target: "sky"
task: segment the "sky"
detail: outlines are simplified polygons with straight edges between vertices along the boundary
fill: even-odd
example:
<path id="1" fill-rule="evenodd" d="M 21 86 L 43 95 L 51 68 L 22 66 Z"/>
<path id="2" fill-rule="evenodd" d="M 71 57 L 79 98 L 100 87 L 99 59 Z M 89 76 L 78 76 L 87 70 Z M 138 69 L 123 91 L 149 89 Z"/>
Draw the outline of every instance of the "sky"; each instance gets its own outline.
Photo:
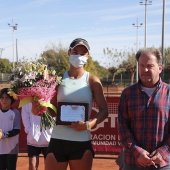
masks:
<path id="1" fill-rule="evenodd" d="M 68 48 L 72 40 L 76 38 L 83 38 L 87 40 L 91 48 L 90 54 L 93 59 L 99 61 L 102 66 L 107 66 L 109 61 L 102 51 L 106 48 L 127 51 L 130 49 L 138 50 L 136 44 L 138 44 L 138 48 L 144 47 L 145 33 L 145 5 L 139 5 L 141 1 L 145 4 L 145 0 L 88 0 L 11 0 L 6 0 L 0 2 L 0 49 L 2 52 L 1 58 L 6 58 L 12 61 L 16 61 L 16 38 L 17 40 L 17 48 L 19 61 L 22 57 L 32 60 L 39 59 L 41 54 L 48 48 L 45 47 L 50 47 L 54 44 L 58 45 L 60 42 L 64 47 Z M 152 0 L 152 4 L 147 5 L 147 47 L 151 46 L 160 47 L 162 43 L 162 24 L 163 4 L 163 0 Z M 165 0 L 165 31 L 164 46 L 169 48 L 170 44 L 170 0 Z M 12 25 L 18 24 L 17 29 L 13 31 L 13 27 L 9 27 L 8 23 Z M 144 24 L 140 27 L 133 27 L 133 23 L 137 25 Z M 14 47 L 13 45 L 13 41 L 12 36 L 14 39 Z M 14 57 L 13 54 L 13 46 L 14 48 Z"/>

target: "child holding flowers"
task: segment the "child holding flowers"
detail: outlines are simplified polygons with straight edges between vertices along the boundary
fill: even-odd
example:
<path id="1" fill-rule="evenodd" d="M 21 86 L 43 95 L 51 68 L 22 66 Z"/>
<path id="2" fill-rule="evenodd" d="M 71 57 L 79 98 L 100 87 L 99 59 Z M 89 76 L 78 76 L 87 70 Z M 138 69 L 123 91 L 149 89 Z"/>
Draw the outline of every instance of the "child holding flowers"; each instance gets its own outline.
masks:
<path id="1" fill-rule="evenodd" d="M 18 140 L 20 129 L 20 115 L 19 111 L 15 109 L 13 110 L 10 109 L 14 101 L 14 98 L 8 94 L 8 88 L 5 88 L 0 91 L 0 102 L 1 106 L 0 115 L 0 170 L 16 170 L 16 166 L 18 153 Z"/>
<path id="2" fill-rule="evenodd" d="M 30 101 L 30 103 L 22 107 L 22 113 L 21 111 L 22 120 L 27 136 L 27 148 L 29 160 L 29 170 L 34 170 L 38 169 L 39 163 L 39 155 L 42 153 L 44 155 L 46 154 L 47 148 L 48 147 L 52 132 L 52 130 L 53 128 L 44 129 L 44 126 L 40 131 L 41 125 L 41 116 L 36 115 L 33 113 L 32 112 L 32 104 Z"/>

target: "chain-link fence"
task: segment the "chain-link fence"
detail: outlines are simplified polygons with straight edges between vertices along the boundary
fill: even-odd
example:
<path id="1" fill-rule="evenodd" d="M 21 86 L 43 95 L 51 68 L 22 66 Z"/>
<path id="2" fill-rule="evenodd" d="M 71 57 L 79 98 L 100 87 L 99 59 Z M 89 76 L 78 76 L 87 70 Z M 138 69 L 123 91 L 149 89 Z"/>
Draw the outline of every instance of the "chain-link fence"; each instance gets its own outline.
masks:
<path id="1" fill-rule="evenodd" d="M 5 83 L 9 83 L 10 74 L 4 73 L 0 73 L 0 82 L 1 84 Z"/>

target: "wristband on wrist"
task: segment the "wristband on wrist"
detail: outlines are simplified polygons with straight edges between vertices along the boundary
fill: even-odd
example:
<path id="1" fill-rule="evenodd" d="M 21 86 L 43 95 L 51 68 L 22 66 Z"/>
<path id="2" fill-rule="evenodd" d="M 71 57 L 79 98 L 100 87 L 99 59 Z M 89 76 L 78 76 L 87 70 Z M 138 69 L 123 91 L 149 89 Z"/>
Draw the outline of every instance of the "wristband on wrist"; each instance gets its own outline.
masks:
<path id="1" fill-rule="evenodd" d="M 87 130 L 91 130 L 91 128 L 89 122 L 90 121 L 86 121 L 86 124 Z"/>

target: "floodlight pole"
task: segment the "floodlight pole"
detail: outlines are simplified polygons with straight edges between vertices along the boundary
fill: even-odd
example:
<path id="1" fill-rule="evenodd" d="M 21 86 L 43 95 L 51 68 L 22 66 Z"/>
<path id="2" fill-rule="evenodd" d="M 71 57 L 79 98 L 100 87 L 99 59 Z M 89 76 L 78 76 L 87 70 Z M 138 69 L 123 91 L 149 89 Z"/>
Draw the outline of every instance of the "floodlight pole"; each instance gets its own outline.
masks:
<path id="1" fill-rule="evenodd" d="M 136 20 L 136 25 L 135 23 L 131 24 L 134 26 L 132 27 L 136 27 L 136 54 L 138 50 L 138 28 L 142 26 L 143 25 L 141 22 L 138 26 L 138 17 Z M 136 60 L 136 82 L 138 82 L 138 63 Z"/>
<path id="2" fill-rule="evenodd" d="M 144 4 L 141 0 L 140 5 L 145 5 L 145 34 L 144 38 L 145 36 L 144 46 L 146 49 L 147 45 L 147 7 L 148 5 L 152 5 L 152 1 L 147 2 L 149 1 L 147 0 L 145 0 L 145 2 Z"/>
<path id="3" fill-rule="evenodd" d="M 164 41 L 165 27 L 165 8 L 166 0 L 163 0 L 163 8 L 162 21 L 162 58 L 163 62 L 162 60 L 163 68 L 165 65 L 165 57 L 164 54 L 165 56 L 164 51 Z M 164 68 L 163 69 L 162 76 L 162 80 L 164 80 Z"/>
<path id="4" fill-rule="evenodd" d="M 9 22 L 8 25 L 10 27 L 12 27 L 12 42 L 13 46 L 12 44 L 13 48 L 12 54 L 13 56 L 13 71 L 15 69 L 15 65 L 14 54 L 14 31 L 18 29 L 17 28 L 18 24 L 15 23 L 14 25 L 13 20 L 12 18 L 12 23 L 10 24 Z"/>

